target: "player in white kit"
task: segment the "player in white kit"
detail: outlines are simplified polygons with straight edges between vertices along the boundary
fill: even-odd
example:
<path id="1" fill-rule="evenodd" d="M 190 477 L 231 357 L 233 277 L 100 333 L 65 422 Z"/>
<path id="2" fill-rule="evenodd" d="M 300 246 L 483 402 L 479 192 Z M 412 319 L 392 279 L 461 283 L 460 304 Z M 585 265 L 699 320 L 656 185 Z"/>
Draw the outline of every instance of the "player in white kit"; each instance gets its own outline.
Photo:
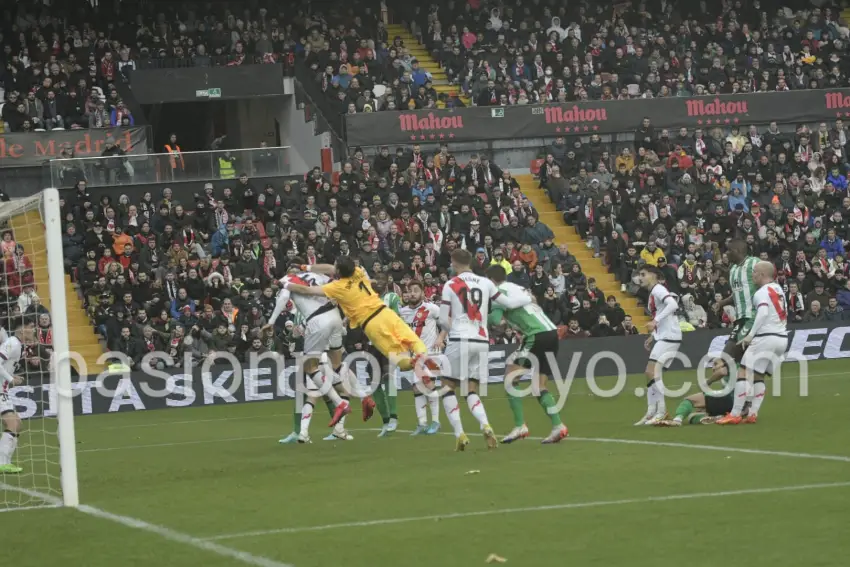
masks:
<path id="1" fill-rule="evenodd" d="M 17 366 L 23 355 L 24 343 L 30 344 L 34 342 L 34 332 L 32 326 L 24 325 L 22 321 L 16 323 L 16 328 L 13 334 L 8 336 L 0 345 L 0 420 L 2 420 L 3 430 L 0 440 L 0 474 L 17 474 L 22 472 L 22 468 L 12 463 L 12 458 L 17 447 L 22 422 L 10 397 L 9 390 L 14 386 L 20 385 L 24 382 L 23 378 L 14 375 Z"/>
<path id="2" fill-rule="evenodd" d="M 766 389 L 764 378 L 775 374 L 781 365 L 788 346 L 787 323 L 787 303 L 783 288 L 774 282 L 775 268 L 772 263 L 761 261 L 753 269 L 753 279 L 758 288 L 752 299 L 757 311 L 752 327 L 739 343 L 746 349 L 738 371 L 738 377 L 735 385 L 733 406 L 730 413 L 715 422 L 720 425 L 735 425 L 743 422 L 756 423 L 757 415 L 764 400 Z M 742 415 L 750 390 L 752 391 L 752 402 L 746 419 Z M 752 389 L 749 382 L 751 375 L 753 380 Z"/>
<path id="3" fill-rule="evenodd" d="M 531 295 L 511 297 L 502 296 L 493 282 L 486 278 L 474 274 L 469 267 L 473 258 L 467 250 L 457 249 L 451 253 L 451 264 L 455 274 L 443 287 L 440 315 L 440 327 L 448 333 L 448 341 L 442 361 L 449 364 L 443 367 L 441 389 L 444 409 L 456 435 L 456 450 L 463 451 L 469 443 L 461 422 L 455 389 L 462 383 L 468 387 L 467 401 L 470 411 L 480 424 L 489 448 L 496 448 L 498 444 L 495 434 L 489 423 L 482 401 L 477 392 L 479 379 L 488 377 L 489 336 L 487 327 L 490 305 L 493 300 L 507 309 L 519 308 L 531 302 Z"/>
<path id="4" fill-rule="evenodd" d="M 445 345 L 446 332 L 438 329 L 440 309 L 436 304 L 424 301 L 423 285 L 417 281 L 412 281 L 408 285 L 404 295 L 407 303 L 399 309 L 399 313 L 402 318 L 422 340 L 428 349 L 428 354 L 439 354 L 443 349 Z M 400 372 L 400 377 L 405 379 L 412 385 L 414 394 L 414 403 L 418 424 L 412 435 L 434 435 L 440 430 L 439 411 L 440 400 L 437 392 L 417 380 L 415 371 Z M 427 414 L 426 407 L 430 407 L 431 417 L 431 422 L 427 423 Z"/>
<path id="5" fill-rule="evenodd" d="M 655 266 L 644 266 L 639 275 L 642 287 L 649 292 L 648 306 L 652 319 L 646 326 L 651 333 L 645 344 L 646 348 L 650 353 L 645 372 L 647 383 L 646 395 L 647 409 L 645 416 L 635 423 L 636 426 L 655 425 L 666 419 L 667 414 L 662 371 L 671 365 L 682 341 L 682 333 L 676 313 L 678 309 L 678 298 L 661 283 L 664 278 L 663 272 Z"/>
<path id="6" fill-rule="evenodd" d="M 275 308 L 264 329 L 273 328 L 276 321 L 291 299 L 298 311 L 304 319 L 304 357 L 303 370 L 306 380 L 307 398 L 302 406 L 299 430 L 280 440 L 280 444 L 301 443 L 310 443 L 309 428 L 316 402 L 324 395 L 335 408 L 329 427 L 335 427 L 332 436 L 348 441 L 350 437 L 344 430 L 344 418 L 351 410 L 348 398 L 340 395 L 335 387 L 341 384 L 340 372 L 342 364 L 344 326 L 338 307 L 325 297 L 297 294 L 293 295 L 285 288 L 286 284 L 291 283 L 313 287 L 327 284 L 331 279 L 323 274 L 299 271 L 297 267 L 292 267 L 287 275 L 279 281 L 281 289 L 277 297 Z M 320 359 L 326 352 L 332 369 L 320 367 Z M 331 379 L 331 387 L 325 388 L 324 383 Z M 328 391 L 320 393 L 323 388 Z"/>

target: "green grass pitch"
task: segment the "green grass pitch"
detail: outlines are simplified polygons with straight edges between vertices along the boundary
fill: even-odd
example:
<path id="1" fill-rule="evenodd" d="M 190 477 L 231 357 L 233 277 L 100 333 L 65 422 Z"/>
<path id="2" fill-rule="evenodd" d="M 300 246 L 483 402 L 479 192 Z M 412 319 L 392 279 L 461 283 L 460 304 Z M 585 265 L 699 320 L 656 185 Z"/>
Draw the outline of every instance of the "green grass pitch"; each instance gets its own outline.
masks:
<path id="1" fill-rule="evenodd" d="M 401 431 L 386 439 L 376 439 L 376 420 L 364 425 L 356 409 L 347 422 L 356 439 L 351 442 L 323 442 L 327 413 L 317 408 L 312 446 L 278 446 L 277 439 L 290 432 L 292 402 L 272 402 L 80 417 L 76 422 L 81 499 L 84 504 L 190 535 L 193 543 L 180 542 L 70 509 L 21 510 L 2 514 L 7 560 L 17 567 L 56 565 L 93 567 L 122 566 L 213 567 L 239 565 L 461 567 L 483 564 L 492 552 L 518 567 L 585 566 L 628 567 L 744 565 L 748 567 L 833 567 L 846 564 L 850 545 L 847 529 L 850 510 L 850 374 L 846 360 L 810 364 L 809 397 L 799 397 L 796 366 L 786 365 L 781 397 L 768 396 L 756 426 L 687 426 L 680 429 L 635 428 L 631 424 L 645 412 L 645 402 L 631 394 L 644 379 L 630 376 L 627 394 L 611 399 L 593 397 L 584 381 L 577 381 L 563 412 L 572 439 L 546 447 L 531 439 L 488 452 L 483 439 L 474 436 L 469 452 L 455 454 L 451 435 L 412 438 Z M 512 427 L 507 401 L 498 387 L 484 401 L 492 423 L 501 435 Z M 40 437 L 24 434 L 20 454 L 23 466 L 45 468 Z M 526 400 L 525 414 L 534 437 L 548 434 L 550 424 L 534 400 Z M 398 403 L 402 430 L 415 426 L 411 393 L 403 392 Z M 19 494 L 5 491 L 7 506 L 34 504 Z M 666 377 L 668 388 L 694 375 L 680 371 Z M 477 431 L 465 404 L 461 404 L 467 431 Z M 220 545 L 239 557 L 221 555 Z M 668 399 L 668 410 L 674 410 L 678 400 Z"/>

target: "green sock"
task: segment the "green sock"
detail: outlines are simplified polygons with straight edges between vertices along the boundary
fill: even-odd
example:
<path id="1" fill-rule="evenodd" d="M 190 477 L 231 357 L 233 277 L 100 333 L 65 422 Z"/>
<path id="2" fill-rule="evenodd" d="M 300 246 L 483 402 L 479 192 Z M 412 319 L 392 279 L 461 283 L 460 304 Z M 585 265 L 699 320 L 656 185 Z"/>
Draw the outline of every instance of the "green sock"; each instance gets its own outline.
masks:
<path id="1" fill-rule="evenodd" d="M 563 424 L 559 414 L 555 409 L 556 403 L 553 396 L 547 390 L 543 390 L 538 398 L 539 404 L 543 407 L 551 421 L 553 426 L 558 426 Z"/>
<path id="2" fill-rule="evenodd" d="M 293 414 L 293 432 L 299 433 L 301 425 L 302 415 L 300 411 L 295 410 Z"/>
<path id="3" fill-rule="evenodd" d="M 379 386 L 372 395 L 377 409 L 382 418 L 383 423 L 388 423 L 390 418 L 386 393 L 384 391 L 382 386 Z"/>
<path id="4" fill-rule="evenodd" d="M 333 417 L 333 416 L 335 412 L 335 407 L 328 397 L 324 396 L 324 401 L 331 417 Z"/>
<path id="5" fill-rule="evenodd" d="M 687 420 L 687 423 L 692 424 L 700 424 L 701 420 L 707 416 L 707 413 L 703 412 L 697 412 L 690 415 Z"/>
<path id="6" fill-rule="evenodd" d="M 683 422 L 687 417 L 693 410 L 694 407 L 692 401 L 686 399 L 681 402 L 677 408 L 674 416 Z"/>
<path id="7" fill-rule="evenodd" d="M 385 380 L 384 385 L 387 390 L 388 408 L 390 418 L 397 419 L 397 395 L 391 395 L 390 391 L 389 382 Z"/>
<path id="8" fill-rule="evenodd" d="M 524 417 L 522 398 L 509 394 L 508 399 L 509 404 L 514 420 L 514 424 L 516 427 L 520 427 L 525 424 Z"/>

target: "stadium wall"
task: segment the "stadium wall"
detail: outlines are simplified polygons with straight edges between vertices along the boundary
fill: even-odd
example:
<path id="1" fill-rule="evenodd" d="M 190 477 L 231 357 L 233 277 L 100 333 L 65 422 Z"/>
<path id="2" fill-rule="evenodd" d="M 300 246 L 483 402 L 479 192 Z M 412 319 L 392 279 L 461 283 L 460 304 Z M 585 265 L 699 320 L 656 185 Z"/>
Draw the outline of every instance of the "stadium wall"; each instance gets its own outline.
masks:
<path id="1" fill-rule="evenodd" d="M 227 365 L 215 365 L 205 370 L 200 368 L 166 370 L 155 375 L 138 372 L 86 377 L 74 383 L 74 413 L 80 415 L 279 400 L 293 397 L 295 368 L 294 360 L 286 363 L 282 381 L 278 379 L 278 370 L 273 362 L 265 360 L 253 368 L 242 371 Z M 636 335 L 627 337 L 593 338 L 562 341 L 558 359 L 562 376 L 576 378 L 616 376 L 623 370 L 627 375 L 643 373 L 647 357 L 644 347 L 645 336 Z M 788 360 L 817 360 L 850 358 L 850 326 L 843 324 L 805 324 L 792 327 Z M 28 385 L 11 388 L 9 395 L 19 413 L 24 419 L 55 415 L 56 397 L 48 381 L 42 385 L 38 375 L 31 377 Z M 728 330 L 686 332 L 681 350 L 690 363 L 674 362 L 671 370 L 694 368 L 702 361 L 705 365 L 722 350 Z M 505 371 L 505 360 L 518 346 L 513 344 L 490 347 L 489 382 L 502 383 Z M 619 356 L 625 366 L 620 370 L 614 362 L 614 356 Z"/>

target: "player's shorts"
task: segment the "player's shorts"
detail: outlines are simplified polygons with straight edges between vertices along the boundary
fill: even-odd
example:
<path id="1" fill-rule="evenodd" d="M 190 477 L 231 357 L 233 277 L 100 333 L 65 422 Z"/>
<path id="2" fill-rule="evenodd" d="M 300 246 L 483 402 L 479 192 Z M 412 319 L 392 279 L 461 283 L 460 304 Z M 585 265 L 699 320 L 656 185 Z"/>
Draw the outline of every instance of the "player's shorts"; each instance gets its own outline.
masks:
<path id="1" fill-rule="evenodd" d="M 8 413 L 12 413 L 16 412 L 16 408 L 12 400 L 10 395 L 6 392 L 0 392 L 0 415 L 4 415 Z"/>
<path id="2" fill-rule="evenodd" d="M 400 380 L 404 380 L 412 386 L 422 381 L 420 377 L 412 370 L 408 371 L 399 371 L 398 376 Z M 434 356 L 436 361 L 439 361 L 440 352 L 429 348 L 428 354 Z M 440 386 L 439 380 L 437 376 L 432 376 L 432 386 Z"/>
<path id="3" fill-rule="evenodd" d="M 553 372 L 550 361 L 550 357 L 557 359 L 558 350 L 560 342 L 558 338 L 557 330 L 552 330 L 524 337 L 523 341 L 520 347 L 513 356 L 513 363 L 521 367 L 529 369 L 536 368 L 536 373 L 545 375 L 551 377 Z"/>
<path id="4" fill-rule="evenodd" d="M 788 337 L 780 335 L 766 334 L 754 338 L 745 352 L 741 361 L 741 367 L 752 370 L 755 374 L 773 375 L 775 369 L 779 367 L 788 347 Z"/>
<path id="5" fill-rule="evenodd" d="M 363 330 L 373 347 L 387 358 L 394 354 L 404 354 L 410 352 L 424 354 L 428 350 L 419 336 L 392 310 L 382 307 L 367 319 L 362 326 Z"/>
<path id="6" fill-rule="evenodd" d="M 734 403 L 734 390 L 725 395 L 718 396 L 716 395 L 705 394 L 705 404 L 706 412 L 710 417 L 724 416 L 732 410 Z"/>
<path id="7" fill-rule="evenodd" d="M 649 361 L 662 364 L 662 368 L 669 368 L 673 362 L 675 353 L 677 353 L 680 347 L 681 340 L 674 340 L 660 339 L 654 343 L 649 356 Z"/>
<path id="8" fill-rule="evenodd" d="M 489 341 L 481 340 L 471 340 L 449 339 L 444 354 L 442 362 L 443 366 L 443 377 L 457 381 L 463 381 L 467 380 L 480 381 L 482 377 L 486 380 L 489 376 Z M 446 369 L 445 364 L 450 365 Z"/>
<path id="9" fill-rule="evenodd" d="M 322 312 L 322 308 L 311 316 L 305 323 L 304 340 L 304 353 L 314 355 L 341 348 L 343 344 L 344 328 L 343 321 L 337 308 L 333 307 Z"/>

